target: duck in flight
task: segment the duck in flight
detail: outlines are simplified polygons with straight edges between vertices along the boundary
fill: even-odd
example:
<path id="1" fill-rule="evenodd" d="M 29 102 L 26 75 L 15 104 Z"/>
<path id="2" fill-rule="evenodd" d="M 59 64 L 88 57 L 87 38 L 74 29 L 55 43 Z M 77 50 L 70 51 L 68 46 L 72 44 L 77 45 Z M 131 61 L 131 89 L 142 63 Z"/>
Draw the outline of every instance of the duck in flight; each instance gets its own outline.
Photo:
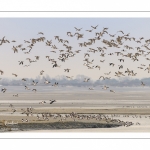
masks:
<path id="1" fill-rule="evenodd" d="M 73 76 L 65 76 L 69 79 L 73 79 Z"/>
<path id="2" fill-rule="evenodd" d="M 42 71 L 44 70 L 40 71 L 40 75 L 43 75 L 44 71 Z"/>
<path id="3" fill-rule="evenodd" d="M 22 64 L 23 66 L 23 61 L 18 61 L 19 63 L 20 66 Z"/>
<path id="4" fill-rule="evenodd" d="M 30 90 L 26 85 L 25 88 L 26 90 Z"/>
<path id="5" fill-rule="evenodd" d="M 79 28 L 73 27 L 77 30 L 75 31 L 81 31 L 82 28 L 78 29 Z"/>
<path id="6" fill-rule="evenodd" d="M 67 69 L 69 68 L 63 70 L 66 72 L 68 72 L 72 69 Z"/>
<path id="7" fill-rule="evenodd" d="M 24 81 L 26 81 L 26 79 L 24 78 L 21 79 Z"/>
<path id="8" fill-rule="evenodd" d="M 57 101 L 55 100 L 50 100 L 50 104 L 52 104 Z"/>
<path id="9" fill-rule="evenodd" d="M 58 86 L 58 82 L 56 82 L 51 86 Z"/>
<path id="10" fill-rule="evenodd" d="M 2 76 L 4 72 L 1 70 L 0 71 L 0 72 Z"/>
<path id="11" fill-rule="evenodd" d="M 7 89 L 6 88 L 2 88 L 1 91 L 1 92 L 5 93 Z"/>
<path id="12" fill-rule="evenodd" d="M 141 84 L 144 88 L 145 85 L 141 80 Z"/>
<path id="13" fill-rule="evenodd" d="M 95 26 L 90 26 L 94 29 L 95 29 L 99 26 L 97 25 L 98 26 L 93 27 Z"/>
<path id="14" fill-rule="evenodd" d="M 34 89 L 32 91 L 36 92 L 38 90 Z"/>
<path id="15" fill-rule="evenodd" d="M 33 81 L 32 85 L 35 85 L 33 86 L 37 85 L 38 82 L 35 82 L 33 79 L 32 83 Z"/>
<path id="16" fill-rule="evenodd" d="M 86 79 L 82 82 L 87 82 L 91 79 L 89 78 L 83 78 Z"/>
<path id="17" fill-rule="evenodd" d="M 85 31 L 91 32 L 94 30 L 87 30 Z"/>
<path id="18" fill-rule="evenodd" d="M 43 83 L 47 84 L 51 83 L 51 82 L 45 79 L 45 82 Z"/>
<path id="19" fill-rule="evenodd" d="M 12 75 L 14 75 L 16 77 L 19 75 L 12 73 Z"/>
<path id="20" fill-rule="evenodd" d="M 41 35 L 45 34 L 42 32 L 38 32 L 38 34 L 43 34 Z"/>

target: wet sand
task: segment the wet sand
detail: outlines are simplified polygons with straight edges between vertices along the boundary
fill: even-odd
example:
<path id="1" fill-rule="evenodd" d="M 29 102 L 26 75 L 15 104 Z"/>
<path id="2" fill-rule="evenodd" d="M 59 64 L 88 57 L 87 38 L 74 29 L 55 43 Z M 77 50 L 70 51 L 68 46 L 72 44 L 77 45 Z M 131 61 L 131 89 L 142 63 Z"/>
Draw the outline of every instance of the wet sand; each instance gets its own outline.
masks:
<path id="1" fill-rule="evenodd" d="M 86 89 L 72 91 L 72 89 L 67 91 L 59 90 L 58 89 L 55 91 L 47 92 L 42 92 L 32 93 L 31 91 L 27 92 L 19 91 L 19 97 L 15 97 L 11 96 L 16 93 L 14 92 L 0 93 L 0 121 L 14 121 L 22 123 L 21 119 L 27 119 L 30 121 L 27 123 L 47 123 L 60 122 L 60 118 L 58 119 L 49 119 L 49 121 L 39 121 L 36 117 L 39 112 L 40 116 L 42 113 L 59 114 L 69 114 L 73 112 L 82 115 L 86 114 L 89 115 L 96 115 L 100 114 L 102 115 L 106 115 L 113 120 L 114 119 L 118 119 L 125 122 L 130 121 L 134 124 L 128 127 L 123 126 L 110 128 L 106 128 L 74 129 L 65 129 L 61 130 L 61 129 L 57 130 L 53 129 L 54 130 L 38 130 L 37 132 L 150 132 L 150 94 L 147 88 L 144 92 L 143 89 L 137 89 L 140 91 L 120 91 L 117 93 L 111 93 L 107 91 L 101 91 L 97 90 L 93 91 L 90 91 Z M 110 124 L 104 120 L 98 121 L 94 119 L 86 120 L 87 119 L 80 120 L 76 119 L 76 122 L 89 123 L 101 123 Z M 33 117 L 25 115 L 27 114 L 22 114 L 23 110 L 20 109 L 25 109 L 28 107 L 33 107 Z M 11 103 L 17 111 L 12 114 L 12 108 L 9 107 L 10 103 Z M 49 99 L 56 99 L 56 102 L 51 105 Z M 42 101 L 46 101 L 46 104 L 38 104 Z M 62 121 L 68 122 L 73 121 L 72 119 Z M 33 129 L 33 132 L 36 132 L 36 129 Z"/>

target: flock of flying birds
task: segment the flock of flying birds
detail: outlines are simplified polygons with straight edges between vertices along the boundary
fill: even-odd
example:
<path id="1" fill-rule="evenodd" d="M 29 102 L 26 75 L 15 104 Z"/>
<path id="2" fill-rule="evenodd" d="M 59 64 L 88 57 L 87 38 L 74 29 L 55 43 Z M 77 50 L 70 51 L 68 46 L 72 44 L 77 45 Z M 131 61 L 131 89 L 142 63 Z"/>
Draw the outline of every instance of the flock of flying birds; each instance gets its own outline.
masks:
<path id="1" fill-rule="evenodd" d="M 150 48 L 148 47 L 150 43 L 150 39 L 144 39 L 144 37 L 137 39 L 133 37 L 130 37 L 130 33 L 126 34 L 122 31 L 118 31 L 114 34 L 112 34 L 108 33 L 108 28 L 104 28 L 100 31 L 98 33 L 97 29 L 99 25 L 95 26 L 91 26 L 90 28 L 92 28 L 84 31 L 87 32 L 95 32 L 95 36 L 82 43 L 78 42 L 80 50 L 74 50 L 73 51 L 73 47 L 69 45 L 69 40 L 63 39 L 59 36 L 54 36 L 55 42 L 61 43 L 64 48 L 65 49 L 60 49 L 54 44 L 53 44 L 52 40 L 48 40 L 43 36 L 44 34 L 42 31 L 37 34 L 41 37 L 37 38 L 33 38 L 29 40 L 24 40 L 24 44 L 25 43 L 29 45 L 27 47 L 23 47 L 23 43 L 16 46 L 13 46 L 12 49 L 15 55 L 20 50 L 24 52 L 24 54 L 30 54 L 34 46 L 37 42 L 43 42 L 48 46 L 54 50 L 49 51 L 52 53 L 55 53 L 59 51 L 59 55 L 58 60 L 51 58 L 51 56 L 45 56 L 45 57 L 48 61 L 52 63 L 52 68 L 60 67 L 59 62 L 65 62 L 72 57 L 74 57 L 83 50 L 80 49 L 88 49 L 86 53 L 84 53 L 84 58 L 83 62 L 84 62 L 83 66 L 87 67 L 88 69 L 92 69 L 96 68 L 100 70 L 102 66 L 98 65 L 93 66 L 94 59 L 90 60 L 90 53 L 95 53 L 93 54 L 100 52 L 100 58 L 104 58 L 106 57 L 108 48 L 114 48 L 119 50 L 115 51 L 111 52 L 113 53 L 108 53 L 108 55 L 116 55 L 118 58 L 118 62 L 121 64 L 117 66 L 119 70 L 117 72 L 116 71 L 114 76 L 118 77 L 127 76 L 125 75 L 132 76 L 136 76 L 137 72 L 136 74 L 134 71 L 127 68 L 125 72 L 119 71 L 124 68 L 123 64 L 126 60 L 125 61 L 125 57 L 130 59 L 134 62 L 139 61 L 140 56 L 148 57 L 146 56 L 150 54 Z M 80 41 L 80 39 L 84 38 L 84 34 L 80 34 L 83 30 L 83 28 L 80 28 L 74 27 L 75 31 L 75 33 L 69 32 L 66 33 L 69 38 L 77 38 L 77 41 Z M 39 61 L 40 57 L 41 56 L 35 56 L 35 59 L 33 60 L 30 58 L 26 58 L 27 61 L 29 61 L 29 65 L 25 65 L 23 60 L 18 61 L 18 65 L 24 65 L 24 67 L 28 67 L 33 63 Z M 139 44 L 143 43 L 144 41 L 144 44 L 137 47 L 133 47 L 123 44 L 127 41 L 129 42 L 132 41 Z M 16 41 L 15 40 L 11 41 L 7 40 L 5 36 L 0 40 L 0 45 L 2 46 L 3 44 L 10 43 L 16 43 Z M 137 67 L 139 69 L 150 72 L 150 63 L 147 67 L 145 64 L 141 64 L 141 66 Z M 100 76 L 99 79 L 108 80 L 112 78 L 107 76 L 111 74 L 111 71 L 107 73 L 104 73 L 104 76 Z M 92 47 L 96 42 L 98 43 L 102 43 L 106 46 L 101 47 L 93 48 Z M 36 93 L 36 88 L 32 89 L 30 89 L 26 84 L 25 86 L 25 90 L 31 90 Z M 31 85 L 35 86 L 38 85 L 38 81 L 33 80 L 31 84 Z M 66 68 L 65 67 L 64 72 L 68 73 L 72 72 L 70 68 Z M 109 40 L 103 39 L 104 35 L 108 35 L 110 39 Z M 113 66 L 117 65 L 110 61 L 109 66 L 111 67 L 115 67 Z M 1 92 L 5 93 L 8 89 L 2 87 Z M 49 84 L 52 82 L 48 81 L 45 77 L 45 81 L 44 84 Z M 70 76 L 66 75 L 67 80 L 68 79 L 73 79 L 73 76 Z M 83 82 L 87 82 L 91 79 L 89 78 L 85 78 Z M 13 76 L 17 78 L 19 74 L 13 73 L 12 74 Z M 102 89 L 107 90 L 109 87 L 105 85 Z M 41 75 L 46 71 L 42 70 L 38 73 Z M 58 86 L 58 82 L 56 82 L 51 86 Z M 100 59 L 100 64 L 105 62 L 105 59 L 101 60 Z M 0 70 L 0 74 L 3 75 L 5 72 L 2 70 Z M 22 78 L 22 81 L 25 82 L 28 80 L 26 78 Z M 122 45 L 125 48 L 122 50 L 119 49 Z M 136 51 L 134 52 L 136 53 L 130 52 L 126 52 L 132 50 Z M 145 85 L 142 81 L 140 85 L 145 86 Z M 115 93 L 114 89 L 109 91 Z M 93 90 L 93 88 L 89 88 L 89 90 Z M 12 95 L 18 97 L 18 94 L 14 95 Z M 146 58 L 148 62 L 150 59 Z"/>

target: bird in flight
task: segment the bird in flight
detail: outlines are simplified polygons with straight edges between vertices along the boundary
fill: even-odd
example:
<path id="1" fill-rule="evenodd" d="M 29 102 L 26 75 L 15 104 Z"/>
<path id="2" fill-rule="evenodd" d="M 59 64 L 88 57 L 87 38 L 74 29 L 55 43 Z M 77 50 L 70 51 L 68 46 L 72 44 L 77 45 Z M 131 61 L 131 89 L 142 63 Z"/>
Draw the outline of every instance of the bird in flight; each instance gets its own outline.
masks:
<path id="1" fill-rule="evenodd" d="M 122 32 L 120 33 L 124 34 L 124 32 L 120 30 L 121 31 L 116 31 L 118 32 Z"/>
<path id="2" fill-rule="evenodd" d="M 45 34 L 42 32 L 38 32 L 38 34 L 43 34 L 41 35 Z"/>
<path id="3" fill-rule="evenodd" d="M 107 90 L 109 87 L 105 86 L 101 89 Z"/>
<path id="4" fill-rule="evenodd" d="M 12 75 L 14 75 L 16 77 L 19 75 L 12 73 Z"/>
<path id="5" fill-rule="evenodd" d="M 145 85 L 141 80 L 141 84 L 144 88 Z"/>
<path id="6" fill-rule="evenodd" d="M 50 100 L 50 104 L 52 104 L 57 101 L 55 100 Z"/>
<path id="7" fill-rule="evenodd" d="M 33 81 L 32 85 L 35 85 L 33 86 L 37 85 L 38 82 L 35 82 L 33 79 L 32 83 Z"/>
<path id="8" fill-rule="evenodd" d="M 82 82 L 87 82 L 91 79 L 89 78 L 84 78 L 84 81 Z"/>
<path id="9" fill-rule="evenodd" d="M 7 89 L 6 88 L 2 88 L 1 91 L 1 92 L 5 93 Z"/>
<path id="10" fill-rule="evenodd" d="M 30 90 L 26 85 L 25 88 L 26 90 Z"/>
<path id="11" fill-rule="evenodd" d="M 2 76 L 4 72 L 1 70 L 0 71 L 0 72 Z"/>
<path id="12" fill-rule="evenodd" d="M 18 61 L 19 63 L 20 66 L 22 64 L 23 66 L 23 61 Z"/>
<path id="13" fill-rule="evenodd" d="M 94 29 L 95 29 L 99 26 L 97 25 L 98 26 L 93 27 L 95 26 L 90 26 Z"/>
<path id="14" fill-rule="evenodd" d="M 79 28 L 73 27 L 77 30 L 75 31 L 81 31 L 82 28 L 78 29 Z"/>
<path id="15" fill-rule="evenodd" d="M 51 82 L 45 79 L 45 83 L 44 81 L 45 84 L 49 84 Z"/>
<path id="16" fill-rule="evenodd" d="M 65 76 L 69 79 L 73 79 L 73 76 Z"/>
<path id="17" fill-rule="evenodd" d="M 32 89 L 32 91 L 36 92 L 37 90 L 36 89 Z"/>

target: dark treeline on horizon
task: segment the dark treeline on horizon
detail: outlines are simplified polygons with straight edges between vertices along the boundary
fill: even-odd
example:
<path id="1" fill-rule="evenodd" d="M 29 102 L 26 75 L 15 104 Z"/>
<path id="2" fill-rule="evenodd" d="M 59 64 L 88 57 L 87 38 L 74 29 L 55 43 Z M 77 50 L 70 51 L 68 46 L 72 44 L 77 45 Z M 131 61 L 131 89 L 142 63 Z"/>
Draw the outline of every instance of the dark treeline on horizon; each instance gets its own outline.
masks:
<path id="1" fill-rule="evenodd" d="M 4 78 L 0 80 L 0 85 L 7 86 L 23 86 L 28 85 L 28 86 L 32 85 L 32 81 L 34 80 L 34 81 L 38 82 L 37 86 L 48 86 L 54 84 L 56 82 L 58 82 L 59 85 L 68 86 L 101 86 L 106 85 L 113 86 L 117 86 L 121 87 L 126 86 L 132 87 L 130 86 L 141 86 L 141 80 L 146 86 L 150 86 L 150 78 L 137 79 L 133 79 L 128 77 L 122 77 L 118 79 L 114 79 L 98 80 L 95 81 L 91 79 L 87 82 L 84 82 L 84 79 L 89 77 L 87 77 L 83 75 L 79 75 L 75 78 L 71 80 L 66 79 L 66 77 L 64 76 L 57 76 L 56 78 L 52 78 L 47 75 L 45 77 L 37 76 L 37 77 L 33 79 L 34 78 L 26 78 L 25 77 L 26 81 L 24 81 L 21 79 L 12 79 Z M 45 84 L 45 79 L 51 82 L 49 83 L 51 84 Z"/>

